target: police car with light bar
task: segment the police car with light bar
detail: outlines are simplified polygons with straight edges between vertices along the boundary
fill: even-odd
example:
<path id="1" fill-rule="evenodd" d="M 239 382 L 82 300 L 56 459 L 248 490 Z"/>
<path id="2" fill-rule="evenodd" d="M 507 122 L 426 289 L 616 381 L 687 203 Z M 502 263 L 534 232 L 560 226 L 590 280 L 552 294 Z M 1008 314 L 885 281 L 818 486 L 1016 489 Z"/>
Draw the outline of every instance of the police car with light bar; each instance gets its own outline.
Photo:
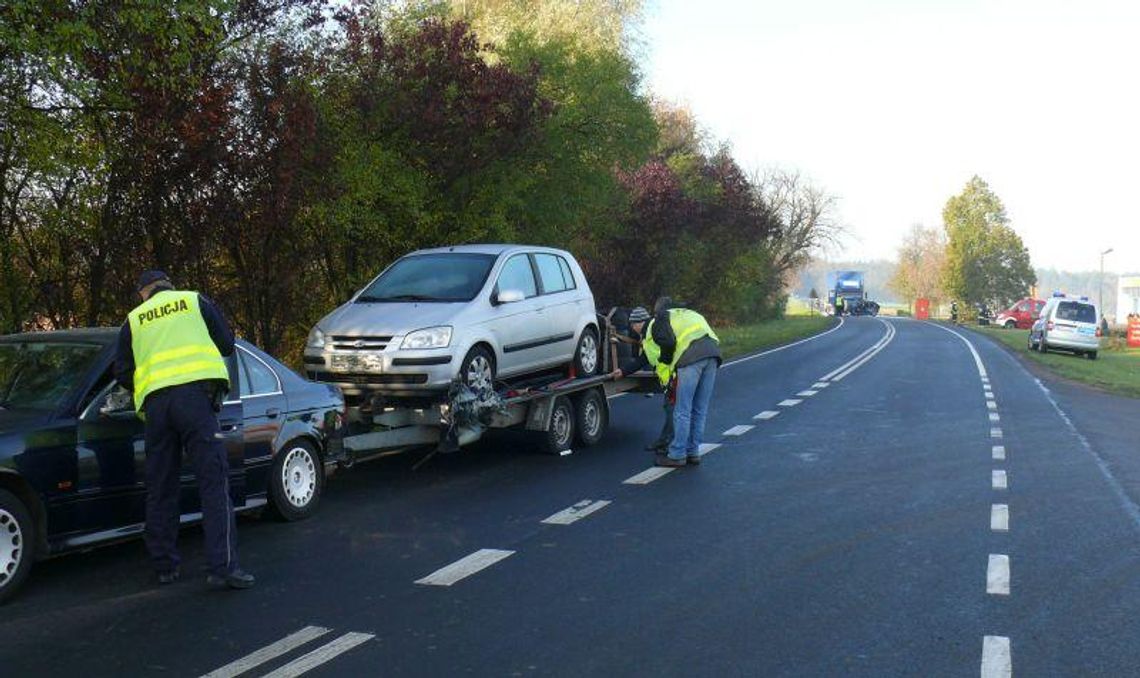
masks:
<path id="1" fill-rule="evenodd" d="M 1028 349 L 1044 353 L 1052 349 L 1070 351 L 1077 355 L 1084 355 L 1091 359 L 1096 359 L 1100 347 L 1102 331 L 1099 322 L 1100 315 L 1098 307 L 1085 296 L 1075 297 L 1057 292 L 1047 301 L 1039 316 L 1034 322 L 1029 334 Z"/>

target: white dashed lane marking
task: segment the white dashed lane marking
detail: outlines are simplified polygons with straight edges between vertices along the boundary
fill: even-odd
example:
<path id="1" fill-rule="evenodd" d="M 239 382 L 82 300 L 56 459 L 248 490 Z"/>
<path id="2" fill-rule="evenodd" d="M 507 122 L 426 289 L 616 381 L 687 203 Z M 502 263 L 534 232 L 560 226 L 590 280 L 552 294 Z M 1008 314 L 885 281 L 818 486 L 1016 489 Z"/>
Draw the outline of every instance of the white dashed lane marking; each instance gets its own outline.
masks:
<path id="1" fill-rule="evenodd" d="M 1011 655 L 1010 638 L 1002 636 L 984 636 L 980 674 L 981 678 L 1010 678 L 1012 674 L 1011 665 Z"/>
<path id="2" fill-rule="evenodd" d="M 755 420 L 769 420 L 779 415 L 779 411 L 764 411 L 759 413 L 752 418 Z"/>
<path id="3" fill-rule="evenodd" d="M 993 400 L 994 396 L 992 392 L 987 391 L 986 393 L 985 391 L 985 396 L 987 400 Z"/>
<path id="4" fill-rule="evenodd" d="M 569 525 L 609 505 L 611 500 L 601 500 L 595 501 L 587 499 L 580 502 L 541 521 L 543 524 L 562 525 Z"/>
<path id="5" fill-rule="evenodd" d="M 992 485 L 993 489 L 1008 489 L 1008 484 L 1007 476 L 1005 470 L 992 470 Z"/>
<path id="6" fill-rule="evenodd" d="M 722 435 L 727 436 L 740 436 L 750 431 L 755 427 L 751 425 L 737 425 L 725 431 Z"/>
<path id="7" fill-rule="evenodd" d="M 494 549 L 481 549 L 415 582 L 418 584 L 438 586 L 449 586 L 488 567 L 514 554 L 514 551 Z"/>
<path id="8" fill-rule="evenodd" d="M 999 439 L 1003 438 L 1003 433 L 1001 428 L 993 427 L 995 428 L 991 428 L 990 435 L 991 438 Z"/>
<path id="9" fill-rule="evenodd" d="M 995 401 L 991 400 L 990 400 L 986 403 L 988 409 L 995 410 L 997 409 L 997 405 Z"/>
<path id="10" fill-rule="evenodd" d="M 1009 510 L 1007 504 L 993 504 L 991 510 L 991 531 L 1009 532 Z"/>
<path id="11" fill-rule="evenodd" d="M 353 633 L 348 633 L 325 645 L 320 647 L 267 675 L 263 678 L 294 678 L 301 675 L 374 638 L 373 634 L 351 632 Z"/>
<path id="12" fill-rule="evenodd" d="M 995 412 L 991 412 L 990 414 L 989 412 L 989 420 L 992 422 L 999 422 L 1000 420 L 1000 416 L 999 414 Z"/>
<path id="13" fill-rule="evenodd" d="M 202 678 L 232 678 L 283 655 L 329 633 L 331 629 L 314 626 L 307 626 L 298 631 L 218 669 L 206 674 Z"/>
<path id="14" fill-rule="evenodd" d="M 721 447 L 721 444 L 717 443 L 702 443 L 699 447 L 699 454 L 703 456 Z"/>
<path id="15" fill-rule="evenodd" d="M 826 382 L 818 382 L 814 384 L 813 384 L 812 388 L 818 390 L 822 389 L 827 388 L 830 384 Z"/>
<path id="16" fill-rule="evenodd" d="M 782 407 L 793 407 L 801 403 L 802 401 L 798 399 L 786 399 L 777 404 Z"/>
<path id="17" fill-rule="evenodd" d="M 994 595 L 1010 595 L 1010 560 L 1008 555 L 998 554 L 990 554 L 987 572 L 987 593 Z"/>
<path id="18" fill-rule="evenodd" d="M 795 394 L 799 397 L 807 398 L 815 395 L 818 392 L 814 390 L 806 390 Z"/>
<path id="19" fill-rule="evenodd" d="M 675 470 L 675 467 L 651 467 L 623 481 L 623 484 L 640 485 L 644 485 L 654 481 Z"/>
<path id="20" fill-rule="evenodd" d="M 1006 450 L 1004 446 L 1000 445 L 995 445 L 992 449 L 992 458 L 995 460 L 1006 460 Z"/>

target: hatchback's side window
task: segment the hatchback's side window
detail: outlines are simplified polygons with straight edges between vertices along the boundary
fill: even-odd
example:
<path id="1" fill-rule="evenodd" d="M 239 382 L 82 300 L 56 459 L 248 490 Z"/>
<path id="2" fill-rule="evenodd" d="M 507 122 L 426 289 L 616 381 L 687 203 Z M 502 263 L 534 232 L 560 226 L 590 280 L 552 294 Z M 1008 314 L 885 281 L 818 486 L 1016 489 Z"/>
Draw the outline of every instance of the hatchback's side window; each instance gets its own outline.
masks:
<path id="1" fill-rule="evenodd" d="M 1021 302 L 1017 307 L 1018 312 L 1026 312 L 1030 310 L 1029 303 L 1027 302 Z"/>
<path id="2" fill-rule="evenodd" d="M 241 366 L 240 373 L 240 396 L 245 397 L 275 393 L 280 390 L 276 376 L 264 363 L 242 350 L 237 350 Z"/>
<path id="3" fill-rule="evenodd" d="M 544 294 L 550 294 L 564 291 L 567 289 L 561 268 L 559 264 L 560 258 L 550 254 L 536 254 L 535 259 L 541 280 Z"/>
<path id="4" fill-rule="evenodd" d="M 507 261 L 500 275 L 498 282 L 498 288 L 500 292 L 508 290 L 521 290 L 527 298 L 537 296 L 537 287 L 529 257 L 526 253 L 514 256 Z"/>
<path id="5" fill-rule="evenodd" d="M 572 272 L 569 265 L 563 257 L 557 257 L 562 273 L 565 285 L 565 289 L 576 289 L 576 283 Z"/>

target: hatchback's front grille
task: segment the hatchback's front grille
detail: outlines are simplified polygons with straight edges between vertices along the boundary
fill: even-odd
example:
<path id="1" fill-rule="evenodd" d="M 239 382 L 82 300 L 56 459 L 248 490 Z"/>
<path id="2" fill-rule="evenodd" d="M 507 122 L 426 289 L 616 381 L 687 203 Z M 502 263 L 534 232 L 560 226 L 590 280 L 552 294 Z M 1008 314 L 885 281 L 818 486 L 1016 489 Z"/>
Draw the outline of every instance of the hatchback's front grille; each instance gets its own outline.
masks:
<path id="1" fill-rule="evenodd" d="M 330 337 L 331 344 L 331 348 L 335 350 L 356 350 L 383 351 L 392 340 L 392 336 L 353 336 L 335 335 Z"/>
<path id="2" fill-rule="evenodd" d="M 331 383 L 361 385 L 415 385 L 426 384 L 428 380 L 428 374 L 383 374 L 333 373 L 314 371 L 308 371 L 308 376 L 312 381 Z"/>

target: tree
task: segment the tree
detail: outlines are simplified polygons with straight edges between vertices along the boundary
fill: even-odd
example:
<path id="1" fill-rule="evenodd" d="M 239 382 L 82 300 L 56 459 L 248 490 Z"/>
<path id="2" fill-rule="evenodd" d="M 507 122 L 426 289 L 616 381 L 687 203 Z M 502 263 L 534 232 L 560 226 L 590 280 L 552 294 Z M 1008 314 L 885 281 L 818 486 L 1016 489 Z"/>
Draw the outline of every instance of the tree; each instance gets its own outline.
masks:
<path id="1" fill-rule="evenodd" d="M 753 180 L 758 197 L 774 215 L 779 224 L 779 230 L 772 233 L 769 243 L 775 269 L 784 280 L 808 263 L 813 255 L 837 242 L 844 229 L 836 220 L 837 198 L 808 180 L 798 172 L 775 169 L 770 169 Z"/>
<path id="2" fill-rule="evenodd" d="M 1028 252 L 1020 238 L 1009 225 L 1009 220 L 1001 200 L 980 177 L 974 176 L 967 184 L 962 193 L 949 199 L 943 211 L 943 220 L 947 238 L 946 256 L 943 272 L 943 290 L 952 298 L 972 304 L 985 304 L 1002 307 L 1025 295 L 1036 280 Z"/>
<path id="3" fill-rule="evenodd" d="M 944 234 L 938 230 L 925 228 L 920 224 L 914 224 L 906 235 L 898 253 L 898 262 L 894 274 L 888 284 L 896 292 L 909 304 L 920 297 L 936 301 L 942 298 L 942 278 L 946 253 L 946 243 Z"/>

